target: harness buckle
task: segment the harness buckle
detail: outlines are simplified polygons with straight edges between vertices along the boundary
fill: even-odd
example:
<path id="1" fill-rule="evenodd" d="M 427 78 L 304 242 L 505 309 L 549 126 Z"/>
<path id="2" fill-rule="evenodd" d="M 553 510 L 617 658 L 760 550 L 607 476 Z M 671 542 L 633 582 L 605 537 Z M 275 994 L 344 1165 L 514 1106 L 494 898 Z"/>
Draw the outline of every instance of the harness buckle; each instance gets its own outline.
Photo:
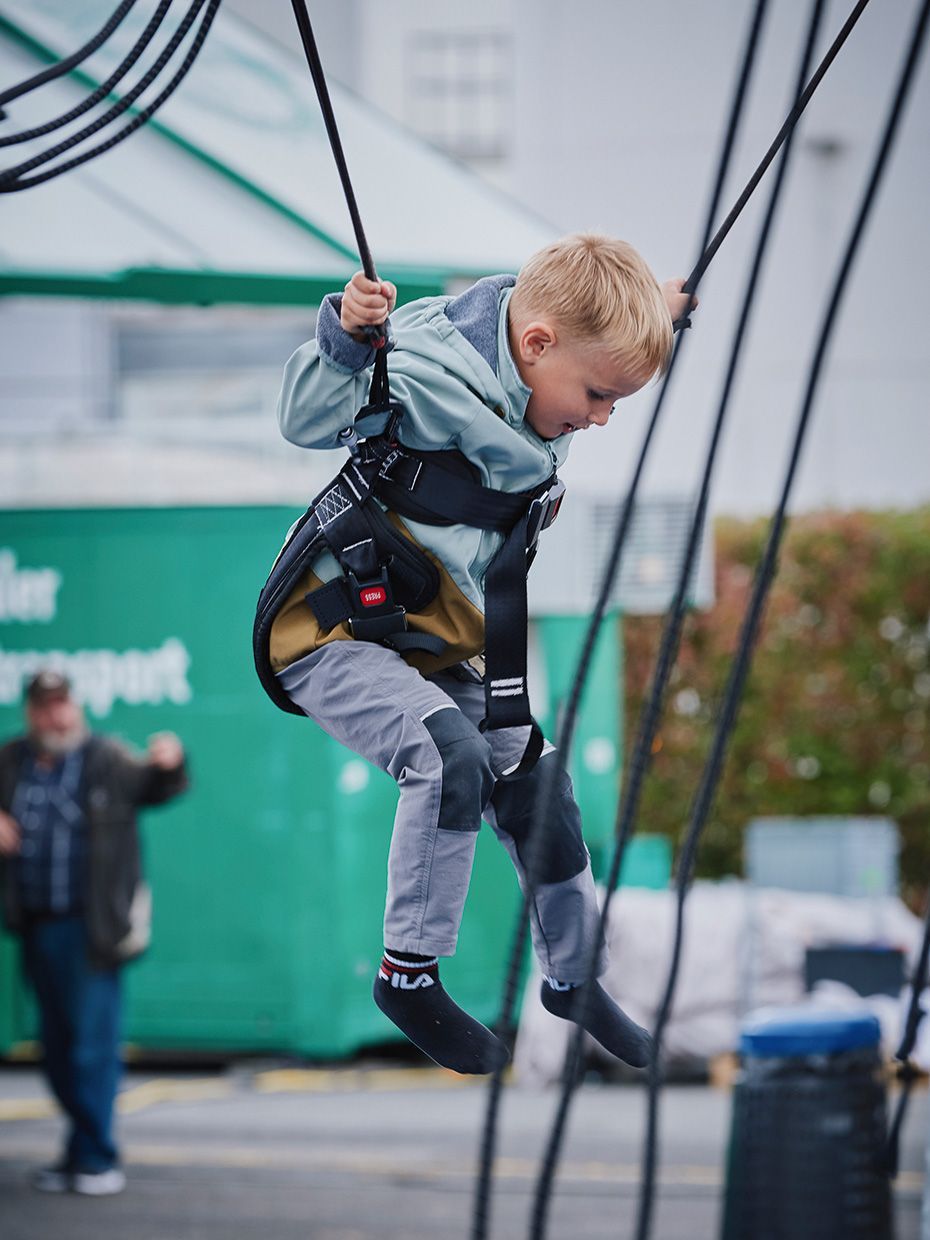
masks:
<path id="1" fill-rule="evenodd" d="M 407 626 L 405 609 L 395 603 L 386 565 L 381 564 L 377 575 L 361 580 L 349 569 L 346 574 L 354 614 L 349 617 L 347 623 L 354 639 L 379 642 L 393 633 L 405 631 Z"/>
<path id="2" fill-rule="evenodd" d="M 546 492 L 532 501 L 529 510 L 528 533 L 528 547 L 534 547 L 542 530 L 547 528 L 556 520 L 566 489 L 565 484 L 557 477 Z"/>

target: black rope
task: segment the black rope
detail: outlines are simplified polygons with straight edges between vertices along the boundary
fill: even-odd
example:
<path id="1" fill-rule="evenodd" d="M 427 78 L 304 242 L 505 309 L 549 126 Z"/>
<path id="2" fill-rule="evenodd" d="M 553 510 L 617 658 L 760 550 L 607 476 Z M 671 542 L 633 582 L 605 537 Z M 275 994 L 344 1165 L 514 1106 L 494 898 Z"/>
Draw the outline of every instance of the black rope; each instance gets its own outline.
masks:
<path id="1" fill-rule="evenodd" d="M 525 949 L 530 906 L 538 881 L 550 826 L 548 815 L 557 767 L 570 754 L 581 697 L 629 531 L 637 492 L 653 437 L 685 336 L 679 336 L 650 418 L 624 504 L 620 509 L 609 555 L 559 727 L 556 747 L 558 754 L 541 780 L 534 808 L 534 822 L 538 824 L 529 839 L 525 867 L 524 891 L 503 990 L 501 1010 L 496 1026 L 497 1034 L 511 1042 L 514 1035 L 514 1013 L 522 960 Z M 706 246 L 716 216 L 737 133 L 740 116 L 767 0 L 757 0 L 731 107 L 701 240 L 701 251 Z M 479 1154 L 479 1170 L 476 1186 L 471 1240 L 484 1240 L 488 1233 L 491 1189 L 498 1117 L 503 1088 L 503 1070 L 491 1076 Z"/>
<path id="2" fill-rule="evenodd" d="M 137 0 L 122 0 L 102 28 L 74 53 L 19 83 L 0 92 L 0 110 L 4 105 L 69 72 L 82 62 L 102 45 L 119 25 L 134 5 Z"/>
<path id="3" fill-rule="evenodd" d="M 378 280 L 376 269 L 369 249 L 343 149 L 322 65 L 317 48 L 305 0 L 292 0 L 292 5 L 297 22 L 306 58 L 310 69 L 333 154 L 337 167 L 355 234 L 357 247 L 366 277 L 370 280 Z"/>
<path id="4" fill-rule="evenodd" d="M 325 75 L 313 32 L 305 0 L 291 0 L 308 65 L 310 69 L 356 239 L 356 243 L 364 273 L 369 280 L 375 281 L 379 279 L 365 233 L 329 93 Z M 387 323 L 380 327 L 370 326 L 365 332 L 376 351 L 372 392 L 377 387 L 384 390 L 383 404 L 389 403 L 390 398 L 386 365 L 387 343 Z M 370 396 L 369 403 L 373 403 L 374 397 Z"/>
<path id="5" fill-rule="evenodd" d="M 796 130 L 790 132 L 782 150 L 745 287 L 703 475 L 697 508 L 691 527 L 686 554 L 681 567 L 675 598 L 664 630 L 650 700 L 642 718 L 630 788 L 620 820 L 620 850 L 635 832 L 642 784 L 651 763 L 652 749 L 671 671 L 677 657 L 687 603 L 687 588 L 703 531 L 715 461 L 744 342 L 758 294 L 758 283 L 785 182 Z M 657 1023 L 654 1029 L 648 1079 L 647 1123 L 636 1227 L 636 1240 L 648 1240 L 654 1204 L 658 1146 L 658 1108 L 661 1083 L 661 1054 L 664 1026 Z M 798 98 L 803 90 L 814 53 L 826 0 L 813 0 L 807 34 L 803 47 L 793 97 Z"/>
<path id="6" fill-rule="evenodd" d="M 827 350 L 851 270 L 888 160 L 925 37 L 930 10 L 930 0 L 923 0 L 886 122 L 879 147 L 839 268 L 823 319 L 814 354 L 782 492 L 771 526 L 766 548 L 755 577 L 753 592 L 743 623 L 738 650 L 731 671 L 709 758 L 702 774 L 678 866 L 676 926 L 672 959 L 656 1025 L 657 1043 L 667 1022 L 677 982 L 683 938 L 683 913 L 700 839 L 714 798 L 730 736 L 735 724 L 767 596 L 775 574 L 779 548 L 786 521 L 787 507 Z"/>
<path id="7" fill-rule="evenodd" d="M 184 38 L 203 7 L 206 0 L 193 0 L 182 20 L 157 59 L 136 85 L 98 119 L 48 150 L 0 173 L 0 192 L 11 192 L 43 183 L 111 149 L 145 123 L 171 95 L 192 67 L 221 0 L 210 0 L 189 50 L 179 70 L 153 102 L 138 113 L 130 124 L 111 138 L 86 152 L 35 177 L 27 178 L 24 174 L 64 154 L 98 132 L 130 108 L 135 101 L 160 75 Z"/>
<path id="8" fill-rule="evenodd" d="M 754 263 L 745 298 L 744 313 L 735 335 L 724 391 L 708 451 L 699 499 L 692 521 L 684 554 L 680 564 L 677 585 L 662 638 L 650 699 L 641 719 L 628 783 L 618 816 L 617 840 L 605 884 L 605 897 L 599 920 L 598 941 L 605 935 L 612 895 L 618 881 L 625 844 L 633 830 L 643 780 L 648 767 L 665 691 L 677 651 L 687 603 L 688 590 L 701 539 L 713 470 L 737 363 L 754 298 L 761 261 L 783 174 L 782 164 L 767 214 L 764 235 Z M 580 1079 L 584 1036 L 581 1023 L 575 1025 L 566 1053 L 559 1102 L 541 1163 L 535 1194 L 530 1234 L 535 1240 L 544 1236 L 551 1193 L 571 1102 Z M 589 983 L 596 974 L 597 948 L 587 967 Z M 750 67 L 753 44 L 751 40 L 744 62 L 745 71 Z M 702 245 L 706 244 L 714 220 L 710 217 Z M 583 990 L 580 1002 L 587 1003 L 588 993 Z M 803 75 L 794 97 L 805 84 Z M 736 93 L 745 89 L 745 80 Z"/>
<path id="9" fill-rule="evenodd" d="M 13 134 L 0 137 L 0 148 L 39 138 L 71 122 L 91 109 L 113 91 L 149 44 L 162 23 L 172 0 L 160 0 L 156 11 L 127 54 L 110 76 L 83 100 L 68 111 L 38 126 Z"/>
<path id="10" fill-rule="evenodd" d="M 890 1128 L 887 1143 L 887 1169 L 890 1176 L 894 1178 L 898 1174 L 900 1133 L 908 1106 L 912 1086 L 917 1074 L 909 1060 L 915 1044 L 919 1025 L 924 1014 L 921 1004 L 921 995 L 927 984 L 930 958 L 930 899 L 928 899 L 922 943 L 911 980 L 911 993 L 903 1036 L 895 1055 L 899 1062 L 898 1077 L 901 1083 L 901 1089 Z"/>
<path id="11" fill-rule="evenodd" d="M 633 832 L 643 782 L 651 761 L 653 744 L 668 681 L 677 652 L 687 604 L 687 590 L 706 514 L 710 482 L 737 364 L 749 318 L 757 280 L 785 170 L 790 138 L 808 100 L 865 6 L 859 3 L 806 90 L 804 84 L 814 45 L 814 22 L 819 20 L 819 11 L 812 15 L 812 28 L 807 41 L 803 66 L 795 93 L 797 102 L 779 136 L 760 167 L 763 172 L 781 145 L 786 147 L 764 221 L 731 352 L 730 363 L 706 461 L 704 475 L 675 594 L 662 638 L 650 697 L 641 719 L 629 779 L 618 817 L 617 842 L 608 877 L 600 922 L 602 933 L 606 928 L 610 905 L 619 876 L 626 844 Z M 583 1030 L 577 1026 L 571 1039 L 565 1061 L 559 1105 L 542 1163 L 536 1191 L 532 1236 L 540 1236 L 570 1103 L 579 1077 L 583 1043 Z M 650 1072 L 650 1105 L 638 1236 L 647 1235 L 654 1190 L 655 1139 L 658 1081 L 655 1069 Z M 739 203 L 684 287 L 691 292 L 748 198 L 745 190 Z M 762 172 L 757 170 L 748 192 L 758 184 Z M 594 976 L 596 959 L 592 956 L 590 976 Z"/>
<path id="12" fill-rule="evenodd" d="M 869 0 L 858 0 L 849 17 L 813 75 L 805 90 L 798 99 L 759 165 L 747 183 L 732 209 L 720 227 L 686 282 L 684 291 L 693 291 L 740 214 L 789 133 L 794 127 L 833 61 L 859 19 Z"/>
<path id="13" fill-rule="evenodd" d="M 810 98 L 865 6 L 860 0 L 846 24 L 803 95 L 799 106 L 795 107 L 750 183 L 744 191 L 738 204 L 730 214 L 725 227 L 718 232 L 710 252 L 706 249 L 700 261 L 685 286 L 685 291 L 693 293 L 710 260 L 746 203 L 775 154 L 793 128 Z M 478 1188 L 478 1212 L 486 1217 L 488 1208 L 486 1184 L 481 1183 L 489 1178 L 490 1172 L 486 1166 L 493 1157 L 493 1128 L 496 1122 L 500 1085 L 492 1079 L 488 1122 L 486 1126 L 482 1150 L 481 1178 Z M 609 595 L 610 584 L 616 571 L 632 512 L 633 496 L 639 473 L 638 469 L 626 503 L 621 513 L 615 542 L 608 566 L 608 575 L 602 595 L 604 603 Z M 550 1190 L 555 1161 L 553 1156 L 551 1166 L 544 1166 L 535 1204 L 533 1227 L 539 1229 L 544 1218 L 547 1198 Z M 565 1082 L 575 1081 L 580 1060 L 581 1032 L 577 1029 L 575 1037 L 576 1056 L 570 1056 L 566 1064 Z M 583 653 L 584 668 L 581 675 L 587 675 L 587 666 L 597 630 L 593 624 L 589 632 L 590 642 Z M 559 1129 L 564 1124 L 565 1114 L 556 1117 L 556 1127 L 553 1132 L 554 1141 L 557 1146 L 560 1139 Z M 655 413 L 646 434 L 645 450 L 651 438 L 655 423 Z M 486 1224 L 479 1221 L 475 1236 L 484 1236 Z M 607 882 L 607 897 L 608 902 L 616 876 Z M 521 954 L 525 943 L 525 928 L 518 946 Z M 660 406 L 666 390 L 664 386 L 656 403 Z M 578 695 L 573 695 L 572 707 L 576 709 Z M 622 856 L 615 858 L 617 874 Z M 710 231 L 709 226 L 704 239 L 705 248 Z M 560 742 L 559 753 L 567 752 Z M 680 350 L 676 347 L 673 364 Z M 540 1233 L 535 1230 L 531 1233 L 535 1236 Z M 679 322 L 676 327 L 686 325 Z M 540 816 L 537 812 L 537 822 Z"/>
<path id="14" fill-rule="evenodd" d="M 549 831 L 548 807 L 553 793 L 557 767 L 571 751 L 580 703 L 630 527 L 635 499 L 668 388 L 668 383 L 684 339 L 680 336 L 649 421 L 625 500 L 620 509 L 597 600 L 585 634 L 576 670 L 561 718 L 556 743 L 557 756 L 543 773 L 534 805 L 533 821 L 537 824 L 528 840 L 523 895 L 504 983 L 501 1008 L 494 1030 L 501 1039 L 512 1045 L 516 1032 L 514 1014 L 522 963 L 527 941 L 529 911 L 544 856 L 544 843 Z M 490 1193 L 496 1147 L 496 1131 L 503 1088 L 503 1068 L 489 1079 L 487 1104 L 479 1151 L 479 1165 L 471 1236 L 473 1240 L 485 1240 L 489 1233 Z"/>

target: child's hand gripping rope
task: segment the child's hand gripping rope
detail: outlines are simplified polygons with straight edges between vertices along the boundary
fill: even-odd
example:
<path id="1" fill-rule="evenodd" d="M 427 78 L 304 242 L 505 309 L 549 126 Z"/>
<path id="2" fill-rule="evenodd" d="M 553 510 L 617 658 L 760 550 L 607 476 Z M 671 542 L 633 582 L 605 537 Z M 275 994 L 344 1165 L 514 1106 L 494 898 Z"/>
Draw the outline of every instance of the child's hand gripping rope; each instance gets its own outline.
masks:
<path id="1" fill-rule="evenodd" d="M 340 313 L 340 323 L 343 329 L 356 340 L 363 343 L 368 339 L 367 329 L 381 326 L 394 308 L 397 294 L 396 287 L 389 281 L 369 280 L 362 271 L 356 273 L 346 285 L 343 295 Z"/>

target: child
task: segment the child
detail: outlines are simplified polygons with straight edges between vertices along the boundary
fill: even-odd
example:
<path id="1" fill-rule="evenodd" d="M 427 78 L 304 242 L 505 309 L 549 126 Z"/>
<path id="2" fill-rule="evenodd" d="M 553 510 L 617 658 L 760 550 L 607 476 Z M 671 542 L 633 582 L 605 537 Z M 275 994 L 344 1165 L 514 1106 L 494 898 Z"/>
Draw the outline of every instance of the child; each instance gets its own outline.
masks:
<path id="1" fill-rule="evenodd" d="M 431 602 L 403 617 L 414 649 L 389 639 L 363 640 L 351 621 L 323 623 L 313 601 L 341 590 L 340 566 L 324 546 L 276 612 L 268 645 L 271 666 L 287 699 L 332 736 L 392 775 L 400 792 L 390 850 L 382 964 L 374 983 L 374 1001 L 407 1037 L 438 1063 L 462 1073 L 488 1073 L 507 1060 L 505 1045 L 454 1003 L 439 981 L 438 958 L 454 954 L 481 819 L 486 818 L 509 854 L 522 884 L 538 783 L 558 756 L 548 743 L 532 771 L 521 778 L 527 726 L 480 729 L 486 702 L 479 657 L 485 646 L 485 583 L 504 536 L 473 524 L 404 519 L 388 512 L 394 530 L 425 552 L 438 582 Z M 531 258 L 518 275 L 483 278 L 459 297 L 425 298 L 403 307 L 391 319 L 390 393 L 404 410 L 391 439 L 430 465 L 459 463 L 483 488 L 513 494 L 541 487 L 565 458 L 574 432 L 606 424 L 617 402 L 639 390 L 668 364 L 674 319 L 690 304 L 679 280 L 660 288 L 641 258 L 625 243 L 595 235 L 576 235 L 554 243 Z M 279 406 L 281 431 L 290 442 L 315 449 L 354 445 L 353 422 L 367 395 L 374 353 L 369 336 L 394 309 L 395 287 L 359 274 L 321 306 L 315 341 L 300 347 L 287 364 Z M 532 942 L 543 971 L 542 1001 L 549 1011 L 570 1020 L 595 944 L 599 916 L 590 864 L 568 774 L 559 768 L 553 787 L 549 842 L 531 909 Z M 587 997 L 584 1027 L 609 1051 L 636 1067 L 648 1062 L 649 1035 L 626 1016 L 595 981 Z M 383 412 L 360 421 L 363 435 L 381 434 L 388 419 Z M 364 604 L 385 599 L 378 582 L 362 591 Z M 601 942 L 598 973 L 607 966 Z"/>

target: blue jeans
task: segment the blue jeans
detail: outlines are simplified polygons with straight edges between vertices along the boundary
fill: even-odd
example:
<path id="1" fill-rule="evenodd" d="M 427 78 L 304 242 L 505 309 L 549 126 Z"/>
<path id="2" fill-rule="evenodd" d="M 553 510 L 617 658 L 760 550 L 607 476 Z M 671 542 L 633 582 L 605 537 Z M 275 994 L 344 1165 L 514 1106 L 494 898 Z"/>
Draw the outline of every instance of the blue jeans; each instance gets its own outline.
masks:
<path id="1" fill-rule="evenodd" d="M 22 936 L 24 969 L 38 999 L 46 1076 L 53 1092 L 72 1124 L 62 1163 L 70 1170 L 92 1173 L 107 1170 L 119 1161 L 113 1137 L 113 1109 L 122 1068 L 120 1056 L 121 995 L 119 969 L 95 969 L 88 959 L 86 933 L 81 917 L 34 922 L 27 927 Z"/>

